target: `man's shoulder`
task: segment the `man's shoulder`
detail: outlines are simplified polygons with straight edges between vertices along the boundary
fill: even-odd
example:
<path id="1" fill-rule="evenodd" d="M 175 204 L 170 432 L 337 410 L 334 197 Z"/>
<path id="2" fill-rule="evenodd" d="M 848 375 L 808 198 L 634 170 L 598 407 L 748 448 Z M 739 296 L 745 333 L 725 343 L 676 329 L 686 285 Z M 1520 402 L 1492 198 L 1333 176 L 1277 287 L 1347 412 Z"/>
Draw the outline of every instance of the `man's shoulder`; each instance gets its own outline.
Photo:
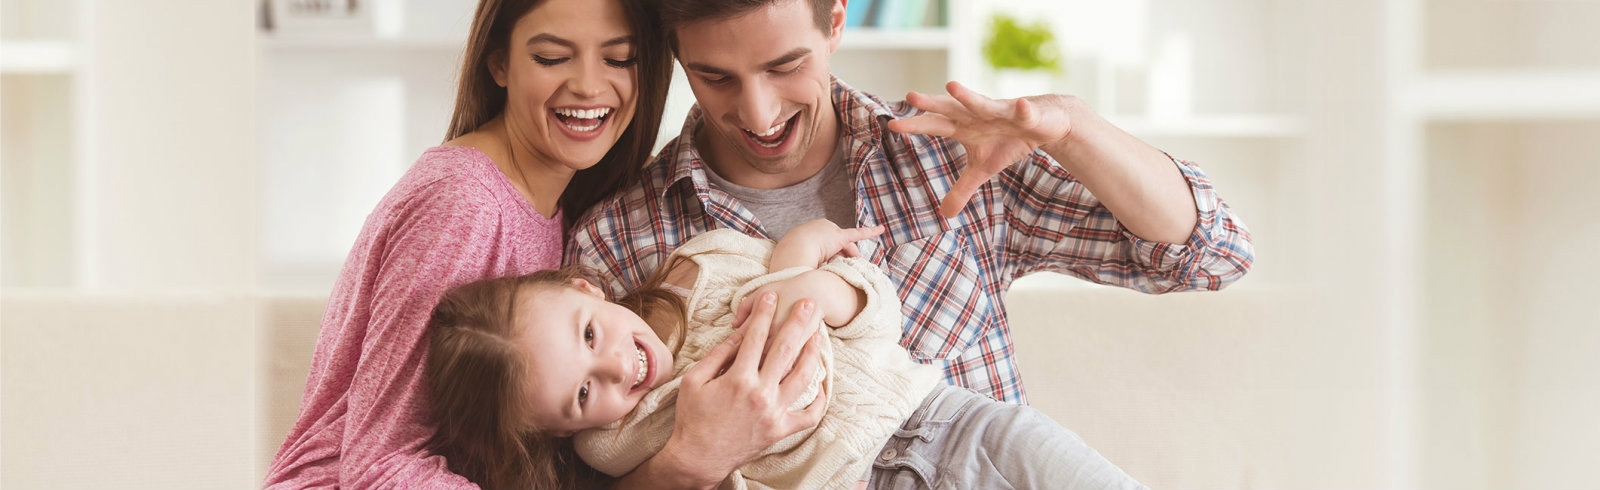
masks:
<path id="1" fill-rule="evenodd" d="M 666 200 L 670 198 L 667 191 L 676 181 L 674 167 L 669 154 L 665 151 L 643 167 L 639 180 L 597 203 L 587 211 L 579 221 L 575 231 L 588 230 L 598 232 L 602 236 L 615 236 L 614 232 L 626 222 L 648 222 L 662 219 Z"/>

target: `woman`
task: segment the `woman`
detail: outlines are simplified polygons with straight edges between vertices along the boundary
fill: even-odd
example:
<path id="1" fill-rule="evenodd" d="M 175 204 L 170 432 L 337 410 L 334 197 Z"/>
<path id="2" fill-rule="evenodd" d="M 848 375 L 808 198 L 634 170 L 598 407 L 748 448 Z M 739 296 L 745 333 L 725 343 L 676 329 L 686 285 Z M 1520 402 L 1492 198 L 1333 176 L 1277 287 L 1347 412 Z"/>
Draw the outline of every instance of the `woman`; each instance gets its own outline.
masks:
<path id="1" fill-rule="evenodd" d="M 372 212 L 347 260 L 329 300 L 298 419 L 268 470 L 266 486 L 288 488 L 319 486 L 354 488 L 472 487 L 471 483 L 448 470 L 444 459 L 423 448 L 432 431 L 421 412 L 424 325 L 439 296 L 449 287 L 488 277 L 525 274 L 559 265 L 564 233 L 586 208 L 632 180 L 652 149 L 670 79 L 671 57 L 649 0 L 481 0 L 477 9 L 462 66 L 456 106 L 445 145 L 427 150 Z"/>

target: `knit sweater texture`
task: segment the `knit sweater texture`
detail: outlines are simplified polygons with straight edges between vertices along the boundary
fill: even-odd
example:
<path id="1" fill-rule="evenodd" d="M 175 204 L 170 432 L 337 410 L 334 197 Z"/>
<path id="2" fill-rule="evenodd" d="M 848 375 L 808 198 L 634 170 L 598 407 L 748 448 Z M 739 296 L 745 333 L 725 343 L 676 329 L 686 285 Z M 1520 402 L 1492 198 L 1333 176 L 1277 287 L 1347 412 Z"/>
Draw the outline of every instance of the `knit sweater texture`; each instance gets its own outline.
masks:
<path id="1" fill-rule="evenodd" d="M 866 305 L 848 324 L 835 328 L 822 326 L 829 334 L 824 353 L 824 372 L 793 409 L 803 409 L 814 397 L 816 385 L 826 386 L 829 398 L 826 412 L 817 426 L 779 441 L 729 476 L 721 488 L 739 489 L 848 488 L 868 473 L 874 455 L 941 379 L 938 369 L 915 363 L 898 341 L 901 334 L 901 309 L 894 285 L 871 263 L 862 259 L 837 257 L 820 266 L 866 293 Z M 674 360 L 671 380 L 649 392 L 629 416 L 608 426 L 579 433 L 574 442 L 581 457 L 593 467 L 613 476 L 624 475 L 663 448 L 673 429 L 675 403 L 682 374 L 734 331 L 735 306 L 759 287 L 804 273 L 808 268 L 797 267 L 769 273 L 767 263 L 775 244 L 730 230 L 716 230 L 696 236 L 673 253 L 695 262 L 701 268 L 687 302 L 689 313 L 686 335 Z"/>

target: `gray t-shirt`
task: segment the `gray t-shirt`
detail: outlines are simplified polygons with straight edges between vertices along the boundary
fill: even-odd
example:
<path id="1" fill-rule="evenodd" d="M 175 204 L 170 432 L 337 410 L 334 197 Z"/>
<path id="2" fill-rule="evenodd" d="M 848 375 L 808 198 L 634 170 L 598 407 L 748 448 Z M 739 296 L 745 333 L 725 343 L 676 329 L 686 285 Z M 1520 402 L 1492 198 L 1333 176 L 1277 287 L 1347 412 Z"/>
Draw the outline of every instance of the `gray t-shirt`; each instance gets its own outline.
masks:
<path id="1" fill-rule="evenodd" d="M 779 240 L 792 228 L 813 219 L 825 218 L 844 228 L 855 227 L 855 193 L 844 163 L 844 151 L 841 139 L 827 165 L 818 174 L 791 186 L 777 189 L 757 189 L 741 186 L 728 181 L 706 165 L 709 186 L 727 193 L 740 202 L 753 213 L 764 230 L 775 240 Z"/>

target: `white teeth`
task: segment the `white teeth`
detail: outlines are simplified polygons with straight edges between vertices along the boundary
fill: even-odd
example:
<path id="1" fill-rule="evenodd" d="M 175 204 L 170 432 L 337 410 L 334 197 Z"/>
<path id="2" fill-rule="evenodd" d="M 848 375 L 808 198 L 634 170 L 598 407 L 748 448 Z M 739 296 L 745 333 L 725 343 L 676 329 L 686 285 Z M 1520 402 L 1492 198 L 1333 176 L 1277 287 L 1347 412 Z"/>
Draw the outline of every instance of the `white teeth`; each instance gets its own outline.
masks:
<path id="1" fill-rule="evenodd" d="M 596 119 L 604 117 L 611 112 L 611 108 L 585 109 L 557 108 L 554 111 L 559 115 L 570 118 L 589 119 Z"/>
<path id="2" fill-rule="evenodd" d="M 584 126 L 580 126 L 569 124 L 563 123 L 568 127 L 577 132 L 588 132 L 596 130 L 601 125 L 597 123 L 593 125 Z"/>
<path id="3" fill-rule="evenodd" d="M 750 132 L 759 137 L 769 137 L 782 131 L 786 127 L 787 119 L 785 122 L 773 127 L 768 129 L 766 132 L 760 133 Z"/>
<path id="4" fill-rule="evenodd" d="M 636 344 L 636 378 L 632 386 L 636 387 L 645 381 L 648 371 L 648 358 L 643 349 Z"/>

